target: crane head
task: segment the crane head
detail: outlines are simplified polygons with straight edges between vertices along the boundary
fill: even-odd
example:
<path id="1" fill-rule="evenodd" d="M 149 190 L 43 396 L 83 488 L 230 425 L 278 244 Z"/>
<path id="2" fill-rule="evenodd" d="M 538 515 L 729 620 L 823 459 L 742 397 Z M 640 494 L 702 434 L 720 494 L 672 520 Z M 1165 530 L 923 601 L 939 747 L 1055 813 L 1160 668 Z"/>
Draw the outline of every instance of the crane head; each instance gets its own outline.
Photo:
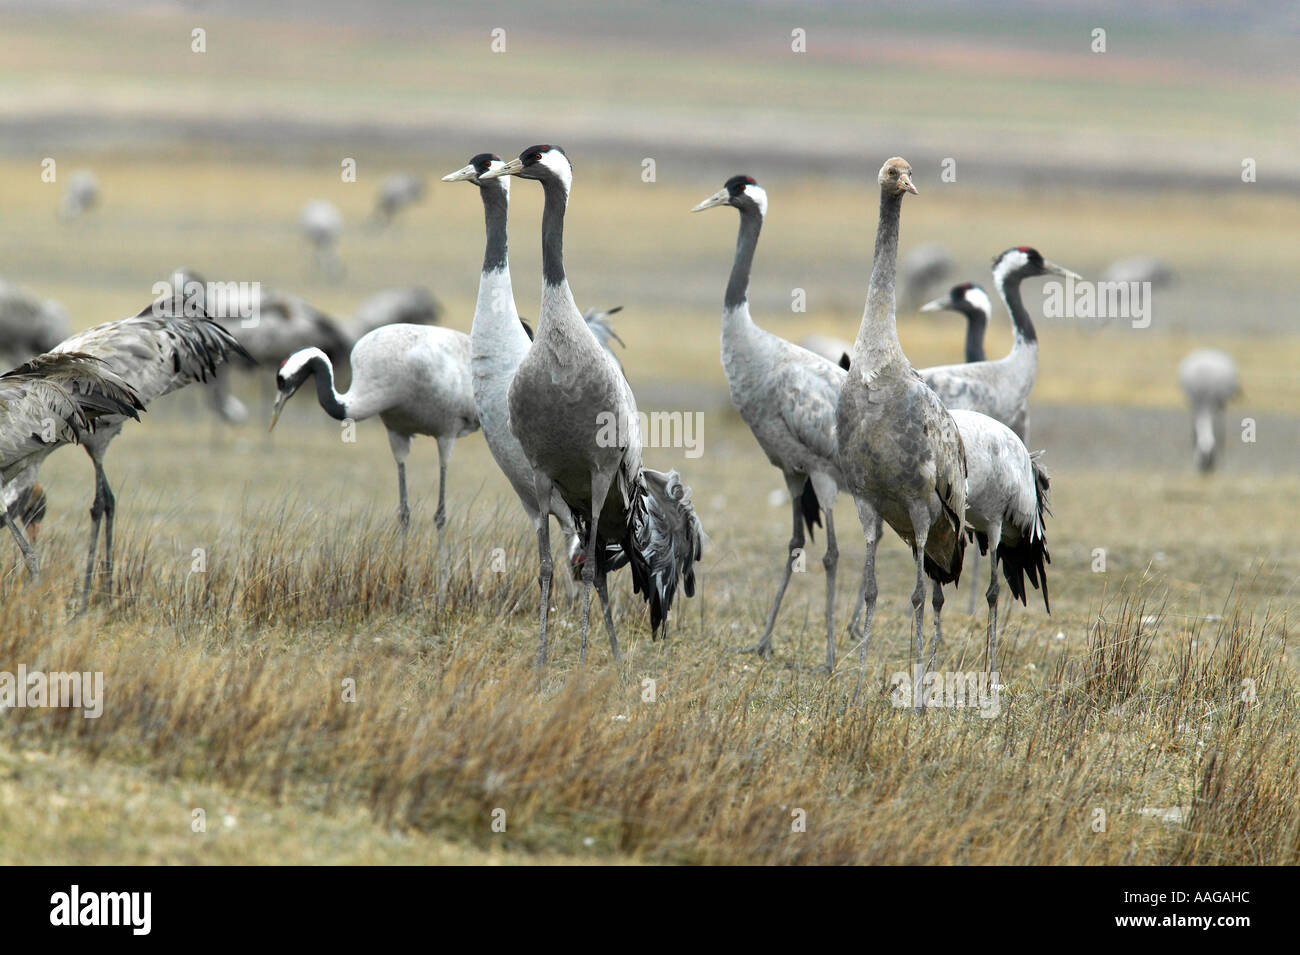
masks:
<path id="1" fill-rule="evenodd" d="M 505 163 L 499 155 L 484 152 L 472 157 L 467 165 L 454 172 L 442 177 L 443 182 L 471 181 L 479 185 L 479 179 L 491 170 L 504 167 Z"/>
<path id="2" fill-rule="evenodd" d="M 906 192 L 914 194 L 919 194 L 911 179 L 911 168 L 909 163 L 900 157 L 895 157 L 888 160 L 881 168 L 878 177 L 882 192 L 892 195 L 900 195 Z"/>
<path id="3" fill-rule="evenodd" d="M 284 360 L 276 374 L 277 393 L 267 433 L 273 430 L 286 403 L 315 371 L 315 366 L 318 362 L 328 367 L 329 361 L 325 354 L 319 348 L 311 347 L 294 353 Z"/>
<path id="4" fill-rule="evenodd" d="M 1036 249 L 1026 246 L 1020 246 L 1006 250 L 993 260 L 993 272 L 999 284 L 1011 277 L 1020 279 L 1051 274 L 1078 280 L 1083 278 L 1074 272 L 1045 259 Z"/>
<path id="5" fill-rule="evenodd" d="M 727 180 L 722 189 L 693 207 L 692 212 L 697 212 L 723 205 L 730 205 L 743 211 L 756 208 L 760 216 L 765 216 L 767 209 L 767 196 L 765 191 L 752 177 L 745 175 L 736 175 Z"/>
<path id="6" fill-rule="evenodd" d="M 532 146 L 520 153 L 519 157 L 507 163 L 500 169 L 494 169 L 481 176 L 482 179 L 494 179 L 503 176 L 517 175 L 523 178 L 545 181 L 559 181 L 567 193 L 572 183 L 572 165 L 562 147 L 546 144 Z"/>
<path id="7" fill-rule="evenodd" d="M 991 311 L 991 302 L 986 292 L 978 284 L 967 282 L 954 286 L 947 295 L 927 303 L 920 308 L 921 312 L 954 311 L 968 315 L 977 314 L 987 319 Z"/>

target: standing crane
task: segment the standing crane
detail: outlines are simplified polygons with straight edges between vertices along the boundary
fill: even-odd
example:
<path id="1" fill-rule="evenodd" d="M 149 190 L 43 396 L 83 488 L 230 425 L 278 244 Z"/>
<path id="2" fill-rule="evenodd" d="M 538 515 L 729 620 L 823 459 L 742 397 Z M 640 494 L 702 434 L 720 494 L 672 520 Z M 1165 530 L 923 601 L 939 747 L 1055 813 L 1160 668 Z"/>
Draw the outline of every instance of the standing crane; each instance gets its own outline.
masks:
<path id="1" fill-rule="evenodd" d="M 424 197 L 425 185 L 423 179 L 408 173 L 394 173 L 381 180 L 373 216 L 374 223 L 381 228 L 388 226 L 399 212 L 419 202 Z"/>
<path id="2" fill-rule="evenodd" d="M 300 212 L 299 225 L 301 232 L 313 250 L 315 267 L 326 279 L 338 279 L 343 273 L 342 262 L 338 255 L 337 248 L 343 225 L 341 214 L 336 206 L 325 200 L 315 199 L 306 203 Z"/>
<path id="3" fill-rule="evenodd" d="M 842 476 L 855 501 L 867 546 L 859 601 L 866 608 L 862 634 L 855 633 L 856 617 L 849 630 L 861 641 L 856 699 L 860 691 L 877 595 L 875 557 L 883 519 L 912 547 L 916 565 L 916 584 L 911 599 L 915 620 L 914 700 L 919 709 L 924 704 L 921 695 L 925 578 L 928 573 L 938 586 L 959 581 L 965 544 L 966 460 L 957 426 L 939 398 L 922 380 L 905 356 L 897 337 L 894 290 L 902 195 L 916 192 L 908 162 L 894 157 L 882 165 L 878 177 L 881 199 L 870 284 L 864 314 L 836 412 L 837 450 Z M 934 601 L 940 607 L 943 595 L 937 592 Z"/>
<path id="4" fill-rule="evenodd" d="M 519 441 L 510 428 L 508 394 L 512 380 L 531 343 L 533 335 L 520 318 L 515 304 L 509 268 L 507 226 L 511 177 L 483 178 L 490 171 L 504 169 L 505 163 L 496 154 L 480 153 L 462 168 L 442 178 L 447 182 L 467 181 L 477 186 L 484 210 L 486 241 L 477 301 L 470 334 L 473 394 L 490 452 L 511 485 L 533 525 L 553 514 L 566 538 L 570 539 L 570 558 L 581 553 L 581 540 L 577 537 L 571 512 L 558 489 L 553 488 L 548 500 L 539 505 L 533 469 Z"/>
<path id="5" fill-rule="evenodd" d="M 13 535 L 27 563 L 32 578 L 39 573 L 39 557 L 16 523 L 9 504 L 11 491 L 15 501 L 39 487 L 34 478 L 43 460 L 59 446 L 91 440 L 101 427 L 117 425 L 128 417 L 137 419 L 145 404 L 135 389 L 112 370 L 106 362 L 93 355 L 68 350 L 44 354 L 0 376 L 0 481 L 6 506 L 0 510 L 0 516 Z"/>
<path id="6" fill-rule="evenodd" d="M 97 180 L 93 173 L 84 170 L 73 173 L 69 178 L 64 191 L 59 212 L 60 217 L 66 221 L 75 220 L 98 205 L 100 200 L 100 188 Z"/>
<path id="7" fill-rule="evenodd" d="M 847 373 L 837 364 L 758 327 L 751 318 L 747 299 L 752 263 L 767 208 L 767 193 L 750 176 L 738 175 L 728 179 L 723 188 L 694 207 L 693 212 L 726 205 L 738 209 L 740 222 L 733 265 L 724 297 L 721 338 L 721 355 L 732 402 L 772 464 L 781 471 L 792 500 L 792 533 L 786 551 L 782 574 L 760 641 L 751 651 L 769 657 L 775 621 L 794 567 L 804 549 L 805 525 L 810 538 L 824 513 L 828 546 L 823 561 L 826 574 L 825 620 L 826 634 L 826 671 L 833 671 L 835 660 L 834 599 L 838 552 L 832 512 L 842 482 L 836 455 L 834 433 L 835 407 Z"/>
<path id="8" fill-rule="evenodd" d="M 573 176 L 572 166 L 561 148 L 539 144 L 523 151 L 517 159 L 479 175 L 484 180 L 512 174 L 541 182 L 545 199 L 542 226 L 543 285 L 536 336 L 517 369 L 508 391 L 510 425 L 534 471 L 540 568 L 539 665 L 545 663 L 547 619 L 553 570 L 547 513 L 553 490 L 557 488 L 571 511 L 579 533 L 586 530 L 588 539 L 581 563 L 584 588 L 580 659 L 585 661 L 593 586 L 600 596 L 613 657 L 620 656 L 606 585 L 607 572 L 630 563 L 635 588 L 649 604 L 652 637 L 669 611 L 680 581 L 688 597 L 694 593 L 694 563 L 701 556 L 703 531 L 678 474 L 644 469 L 636 402 L 625 375 L 586 324 L 570 290 L 563 263 L 564 218 Z"/>
<path id="9" fill-rule="evenodd" d="M 921 376 L 949 408 L 959 408 L 981 412 L 1009 426 L 1023 442 L 1028 440 L 1029 426 L 1028 399 L 1036 380 L 1038 344 L 1035 328 L 1021 298 L 1019 287 L 1023 280 L 1030 277 L 1052 274 L 1080 280 L 1081 276 L 1045 259 L 1033 248 L 1023 246 L 1007 250 L 993 261 L 994 282 L 1013 321 L 1014 339 L 1011 352 L 1001 360 L 941 366 L 920 370 Z"/>
<path id="10" fill-rule="evenodd" d="M 393 324 L 383 326 L 362 337 L 351 351 L 352 380 L 349 390 L 341 395 L 335 390 L 333 364 L 320 348 L 307 348 L 288 357 L 276 373 L 277 395 L 268 431 L 274 429 L 285 404 L 309 378 L 314 378 L 319 404 L 333 419 L 358 421 L 378 415 L 387 429 L 390 446 L 397 465 L 399 492 L 399 522 L 404 533 L 410 522 L 405 467 L 413 435 L 433 435 L 438 447 L 440 477 L 435 526 L 440 533 L 446 522 L 445 492 L 447 467 L 457 439 L 480 429 L 472 394 L 469 337 L 460 332 L 436 326 Z"/>
<path id="11" fill-rule="evenodd" d="M 482 178 L 488 172 L 506 166 L 497 154 L 481 153 L 472 157 L 467 165 L 443 177 L 443 182 L 469 182 L 477 187 L 483 205 L 485 221 L 485 250 L 473 323 L 470 332 L 474 397 L 490 452 L 517 495 L 532 525 L 540 519 L 533 469 L 509 425 L 508 390 L 517 369 L 533 339 L 533 332 L 517 313 L 509 270 L 507 226 L 511 177 Z M 582 540 L 577 536 L 570 510 L 558 490 L 553 488 L 548 512 L 555 517 L 569 543 L 570 560 L 582 553 Z M 610 341 L 621 341 L 607 317 L 621 310 L 621 306 L 602 311 L 588 309 L 583 316 L 588 328 L 613 358 Z"/>
<path id="12" fill-rule="evenodd" d="M 1194 462 L 1201 473 L 1208 473 L 1215 467 L 1218 450 L 1223 443 L 1224 427 L 1224 412 L 1227 404 L 1241 393 L 1240 378 L 1235 362 L 1227 353 L 1216 349 L 1198 349 L 1188 354 L 1179 365 L 1178 378 L 1193 413 Z"/>

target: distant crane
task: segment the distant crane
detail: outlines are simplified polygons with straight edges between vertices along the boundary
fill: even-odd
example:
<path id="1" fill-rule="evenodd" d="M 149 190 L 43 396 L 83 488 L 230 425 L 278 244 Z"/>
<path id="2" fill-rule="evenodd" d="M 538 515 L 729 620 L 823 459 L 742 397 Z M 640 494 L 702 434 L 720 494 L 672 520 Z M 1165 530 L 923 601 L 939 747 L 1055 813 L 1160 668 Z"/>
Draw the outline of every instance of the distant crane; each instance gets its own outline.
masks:
<path id="1" fill-rule="evenodd" d="M 949 252 L 940 243 L 928 243 L 915 248 L 903 256 L 900 265 L 903 278 L 903 295 L 904 307 L 908 310 L 914 309 L 930 294 L 930 290 L 948 277 L 956 266 Z"/>
<path id="2" fill-rule="evenodd" d="M 1236 364 L 1228 353 L 1215 349 L 1198 349 L 1187 355 L 1180 364 L 1178 371 L 1179 382 L 1187 398 L 1193 413 L 1194 460 L 1197 467 L 1204 474 L 1214 470 L 1219 448 L 1223 445 L 1224 425 L 1224 414 L 1227 404 L 1241 393 L 1240 377 Z"/>
<path id="3" fill-rule="evenodd" d="M 1111 263 L 1103 270 L 1102 277 L 1103 281 L 1127 283 L 1141 282 L 1150 283 L 1153 288 L 1161 288 L 1172 284 L 1176 277 L 1172 268 L 1160 260 L 1150 256 L 1134 256 L 1117 260 Z"/>
<path id="4" fill-rule="evenodd" d="M 442 307 L 429 290 L 421 286 L 386 289 L 373 294 L 358 307 L 348 328 L 348 334 L 354 343 L 369 332 L 388 324 L 414 324 L 435 325 L 440 323 L 443 311 Z"/>
<path id="5" fill-rule="evenodd" d="M 301 232 L 313 250 L 315 267 L 325 278 L 338 279 L 343 273 L 343 265 L 337 251 L 337 247 L 343 226 L 342 216 L 337 207 L 328 201 L 316 199 L 305 204 L 300 213 L 299 224 Z"/>
<path id="6" fill-rule="evenodd" d="M 51 300 L 42 300 L 0 279 L 0 369 L 5 369 L 51 349 L 71 333 L 67 315 L 59 304 Z"/>
<path id="7" fill-rule="evenodd" d="M 374 222 L 382 228 L 388 226 L 399 212 L 419 202 L 424 197 L 425 187 L 423 179 L 408 173 L 394 173 L 383 179 L 380 185 L 373 215 Z"/>
<path id="8" fill-rule="evenodd" d="M 63 195 L 59 213 L 66 222 L 80 217 L 97 206 L 100 200 L 100 189 L 97 178 L 90 171 L 77 171 L 69 177 Z"/>

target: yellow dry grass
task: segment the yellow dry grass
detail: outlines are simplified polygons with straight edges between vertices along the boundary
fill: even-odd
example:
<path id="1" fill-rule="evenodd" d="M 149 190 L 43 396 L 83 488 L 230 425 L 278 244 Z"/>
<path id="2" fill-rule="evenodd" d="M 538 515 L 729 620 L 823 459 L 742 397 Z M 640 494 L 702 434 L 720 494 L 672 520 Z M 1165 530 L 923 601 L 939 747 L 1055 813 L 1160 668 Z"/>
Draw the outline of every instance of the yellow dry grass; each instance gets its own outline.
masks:
<path id="1" fill-rule="evenodd" d="M 433 458 L 426 444 L 411 461 L 416 526 L 404 546 L 393 528 L 394 491 L 380 427 L 361 427 L 357 445 L 341 445 L 333 425 L 294 407 L 272 455 L 247 430 L 210 453 L 207 434 L 163 406 L 154 420 L 125 434 L 109 459 L 120 494 L 117 600 L 78 619 L 69 613 L 80 562 L 88 468 L 76 450 L 52 457 L 46 472 L 54 489 L 41 583 L 27 586 L 16 563 L 0 584 L 0 659 L 47 670 L 103 670 L 106 700 L 102 718 L 49 708 L 6 711 L 0 790 L 0 861 L 170 862 L 419 861 L 1143 863 L 1280 863 L 1300 861 L 1296 659 L 1287 635 L 1300 559 L 1286 529 L 1266 522 L 1297 490 L 1295 478 L 1224 477 L 1212 485 L 1190 475 L 1132 482 L 1117 500 L 1112 473 L 1059 474 L 1051 572 L 1055 611 L 1011 609 L 1002 643 L 1005 690 L 996 719 L 969 708 L 937 708 L 920 717 L 891 705 L 885 682 L 907 664 L 908 554 L 895 540 L 882 550 L 880 609 L 863 703 L 851 707 L 854 661 L 844 657 L 833 681 L 819 675 L 821 572 L 813 555 L 788 596 L 771 664 L 733 653 L 760 632 L 785 533 L 785 508 L 766 505 L 753 485 L 759 455 L 735 424 L 719 423 L 702 458 L 676 463 L 687 472 L 711 536 L 697 599 L 683 603 L 670 640 L 650 643 L 643 610 L 624 578 L 615 589 L 627 662 L 613 666 L 598 626 L 587 668 L 577 667 L 577 611 L 562 584 L 555 603 L 553 661 L 541 674 L 532 669 L 536 594 L 528 529 L 477 438 L 463 441 L 452 466 L 451 523 L 441 551 L 431 526 Z M 942 671 L 981 668 L 983 615 L 965 616 L 965 588 L 948 601 Z M 841 615 L 846 611 L 862 552 L 849 511 L 841 509 Z M 1207 552 L 1198 522 L 1209 507 L 1235 532 Z M 1093 546 L 1109 547 L 1107 573 L 1093 573 Z M 208 833 L 190 831 L 193 809 L 207 810 Z M 1161 821 L 1140 809 L 1177 810 L 1182 822 Z M 505 832 L 493 831 L 494 811 L 504 810 Z M 345 680 L 355 681 L 355 702 L 344 702 Z"/>

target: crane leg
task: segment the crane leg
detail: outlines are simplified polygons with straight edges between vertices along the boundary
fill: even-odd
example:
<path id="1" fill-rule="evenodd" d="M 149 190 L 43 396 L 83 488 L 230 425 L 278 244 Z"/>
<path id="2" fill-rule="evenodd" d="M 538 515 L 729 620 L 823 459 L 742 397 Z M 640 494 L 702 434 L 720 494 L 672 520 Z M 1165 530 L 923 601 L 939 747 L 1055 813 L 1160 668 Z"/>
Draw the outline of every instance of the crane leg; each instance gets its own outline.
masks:
<path id="1" fill-rule="evenodd" d="M 997 548 L 1000 542 L 1001 525 L 995 525 L 990 528 L 989 539 L 990 580 L 986 595 L 988 606 L 988 619 L 987 644 L 989 673 L 994 676 L 997 672 L 997 604 L 1000 591 L 998 572 Z"/>
<path id="2" fill-rule="evenodd" d="M 104 479 L 101 463 L 92 457 L 95 470 L 95 494 L 90 513 L 92 523 L 83 588 L 79 612 L 85 612 L 88 607 L 90 591 L 98 550 L 100 524 L 108 510 L 108 505 L 105 495 L 107 485 Z"/>
<path id="3" fill-rule="evenodd" d="M 113 559 L 115 498 L 108 483 L 101 463 L 97 461 L 96 465 L 103 491 L 104 499 L 104 539 L 105 561 L 105 594 L 111 600 L 113 589 Z"/>
<path id="4" fill-rule="evenodd" d="M 438 504 L 434 519 L 437 530 L 441 533 L 446 523 L 446 515 L 445 496 L 447 467 L 454 448 L 455 438 L 437 438 L 439 462 L 439 491 Z"/>
<path id="5" fill-rule="evenodd" d="M 941 625 L 941 611 L 945 600 L 942 588 L 938 581 L 931 581 L 932 593 L 932 604 L 934 616 L 934 633 L 927 668 L 933 672 L 938 651 L 943 643 Z"/>
<path id="6" fill-rule="evenodd" d="M 408 532 L 410 521 L 410 514 L 408 501 L 405 462 L 399 461 L 397 465 L 399 492 L 399 502 L 398 517 L 403 536 Z"/>
<path id="7" fill-rule="evenodd" d="M 977 588 L 976 583 L 979 577 L 979 572 L 980 552 L 977 545 L 970 550 L 971 559 L 969 573 L 969 578 L 971 582 L 970 591 L 968 614 L 972 616 L 975 615 L 977 599 Z"/>
<path id="8" fill-rule="evenodd" d="M 764 658 L 771 657 L 771 638 L 778 612 L 790 580 L 794 565 L 804 548 L 805 539 L 801 508 L 802 482 L 788 479 L 787 484 L 791 498 L 793 527 L 792 536 L 787 546 L 782 576 L 767 618 L 764 631 L 758 644 L 750 648 L 746 648 L 741 652 L 753 652 Z"/>
<path id="9" fill-rule="evenodd" d="M 411 436 L 395 431 L 390 428 L 387 432 L 390 448 L 397 466 L 399 490 L 399 500 L 398 519 L 404 538 L 409 527 L 410 520 L 405 465 L 410 453 L 411 441 Z"/>
<path id="10" fill-rule="evenodd" d="M 7 510 L 0 506 L 0 516 L 13 535 L 24 558 L 32 581 L 37 580 L 39 575 L 39 561 L 37 553 L 9 514 Z"/>
<path id="11" fill-rule="evenodd" d="M 606 573 L 598 573 L 595 579 L 595 587 L 603 608 L 603 614 L 606 631 L 610 641 L 616 663 L 621 662 L 612 614 L 612 608 L 608 594 Z"/>
<path id="12" fill-rule="evenodd" d="M 863 530 L 866 546 L 866 554 L 857 605 L 865 609 L 865 616 L 862 630 L 856 629 L 859 615 L 856 609 L 850 624 L 850 637 L 859 641 L 859 669 L 857 682 L 852 700 L 856 704 L 861 692 L 865 668 L 865 663 L 878 592 L 875 571 L 876 552 L 882 525 L 881 518 L 868 502 L 854 498 Z"/>
<path id="13" fill-rule="evenodd" d="M 612 482 L 613 474 L 604 474 L 598 471 L 593 471 L 591 477 L 591 524 L 585 553 L 583 569 L 584 593 L 584 603 L 581 624 L 581 639 L 580 664 L 585 663 L 585 659 L 589 633 L 591 599 L 596 575 L 596 552 L 600 513 Z M 616 634 L 611 627 L 609 634 L 612 653 L 616 663 L 620 657 Z"/>
<path id="14" fill-rule="evenodd" d="M 913 701 L 917 712 L 924 711 L 925 701 L 922 694 L 924 687 L 924 607 L 926 591 L 926 581 L 924 569 L 925 545 L 932 524 L 927 504 L 917 503 L 910 508 L 910 517 L 915 538 L 916 584 L 911 596 L 911 603 L 915 618 L 914 639 Z"/>
<path id="15" fill-rule="evenodd" d="M 836 660 L 836 635 L 834 625 L 834 607 L 838 550 L 833 518 L 833 509 L 838 492 L 834 483 L 824 479 L 820 475 L 816 478 L 811 478 L 824 516 L 827 538 L 827 548 L 823 560 L 826 577 L 826 655 L 825 672 L 829 674 L 833 673 Z"/>
<path id="16" fill-rule="evenodd" d="M 539 553 L 539 586 L 540 590 L 539 625 L 539 647 L 537 657 L 537 667 L 545 666 L 547 653 L 547 629 L 551 588 L 553 576 L 553 561 L 550 544 L 549 509 L 552 487 L 552 482 L 549 476 L 540 471 L 535 471 L 534 478 L 537 499 L 539 506 L 535 522 L 537 530 Z"/>

